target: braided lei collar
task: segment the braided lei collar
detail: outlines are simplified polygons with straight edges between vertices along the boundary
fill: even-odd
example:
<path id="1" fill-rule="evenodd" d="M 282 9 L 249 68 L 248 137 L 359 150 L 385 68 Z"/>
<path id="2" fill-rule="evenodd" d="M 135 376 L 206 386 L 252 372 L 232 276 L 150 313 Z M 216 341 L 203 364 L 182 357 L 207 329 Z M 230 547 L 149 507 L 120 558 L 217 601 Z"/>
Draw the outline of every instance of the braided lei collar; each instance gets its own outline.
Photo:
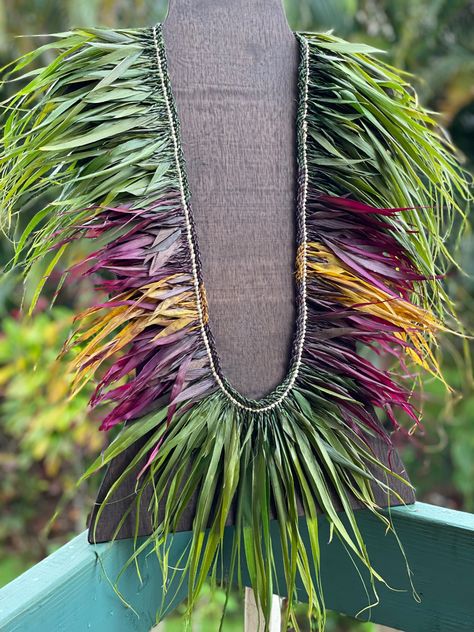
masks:
<path id="1" fill-rule="evenodd" d="M 29 197 L 43 201 L 18 242 L 16 260 L 28 271 L 41 260 L 48 263 L 38 292 L 59 261 L 63 264 L 78 242 L 92 245 L 87 255 L 67 269 L 90 277 L 103 300 L 76 316 L 77 326 L 66 347 L 76 350 L 72 364 L 74 393 L 91 380 L 96 381 L 91 407 L 108 406 L 100 430 L 123 429 L 83 476 L 87 478 L 147 435 L 147 439 L 122 474 L 136 476 L 136 507 L 146 488 L 152 486 L 153 531 L 146 542 L 158 544 L 169 540 L 192 494 L 198 494 L 192 541 L 186 561 L 189 617 L 205 577 L 217 574 L 216 563 L 231 507 L 235 509 L 231 573 L 244 557 L 253 587 L 268 624 L 274 581 L 270 516 L 277 518 L 288 600 L 286 618 L 296 628 L 296 580 L 302 581 L 309 603 L 308 613 L 322 630 L 325 624 L 318 539 L 318 514 L 323 512 L 350 554 L 368 569 L 374 594 L 381 578 L 371 564 L 350 500 L 355 498 L 393 530 L 391 520 L 375 503 L 373 485 L 389 490 L 394 477 L 410 485 L 377 459 L 366 438 L 379 436 L 391 450 L 391 430 L 400 428 L 400 418 L 415 426 L 421 420 L 411 394 L 421 369 L 442 380 L 432 345 L 454 310 L 440 279 L 452 260 L 446 241 L 456 213 L 465 216 L 455 197 L 466 197 L 466 181 L 446 141 L 397 71 L 373 56 L 376 50 L 326 34 L 294 31 L 299 47 L 297 118 L 297 252 L 294 275 L 298 310 L 289 371 L 282 383 L 264 398 L 254 401 L 237 392 L 222 373 L 213 338 L 180 133 L 180 122 L 169 76 L 162 25 L 141 29 L 76 29 L 14 62 L 9 74 L 18 79 L 26 66 L 51 49 L 58 54 L 9 99 L 1 159 L 2 213 L 9 223 Z M 311 550 L 304 549 L 297 500 L 303 505 Z M 53 202 L 42 200 L 42 193 L 56 191 Z"/>

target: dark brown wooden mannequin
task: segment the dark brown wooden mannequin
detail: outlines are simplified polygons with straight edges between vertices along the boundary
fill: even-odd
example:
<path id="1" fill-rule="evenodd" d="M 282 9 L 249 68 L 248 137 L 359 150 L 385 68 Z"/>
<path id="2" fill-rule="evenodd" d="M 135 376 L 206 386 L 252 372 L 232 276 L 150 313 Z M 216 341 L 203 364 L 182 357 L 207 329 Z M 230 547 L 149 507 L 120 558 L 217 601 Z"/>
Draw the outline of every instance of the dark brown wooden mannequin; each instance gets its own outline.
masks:
<path id="1" fill-rule="evenodd" d="M 293 277 L 295 253 L 296 135 L 297 76 L 298 54 L 297 42 L 287 21 L 281 0 L 171 0 L 163 28 L 170 74 L 181 123 L 181 135 L 209 308 L 209 316 L 223 372 L 235 388 L 246 396 L 259 399 L 281 382 L 288 371 L 289 355 L 295 322 L 295 290 Z M 121 487 L 113 504 L 103 512 L 96 534 L 99 541 L 110 538 L 133 493 L 134 480 L 130 480 Z M 131 451 L 110 465 L 99 494 L 98 503 L 131 457 Z M 134 534 L 135 520 L 132 513 L 120 532 L 120 537 L 128 537 Z M 147 503 L 143 501 L 140 533 L 150 533 L 151 527 L 145 512 Z M 188 515 L 182 520 L 182 529 L 191 529 L 194 503 L 190 503 Z M 406 486 L 393 485 L 408 503 L 415 500 Z M 392 454 L 390 466 L 401 474 L 405 472 L 397 454 Z M 383 447 L 374 438 L 372 447 L 388 463 Z M 387 498 L 378 490 L 377 497 L 380 504 L 387 504 Z"/>
<path id="2" fill-rule="evenodd" d="M 190 187 L 213 331 L 224 374 L 238 391 L 258 400 L 282 381 L 288 369 L 288 358 L 295 318 L 293 276 L 295 249 L 294 227 L 296 170 L 295 131 L 296 102 L 297 44 L 287 20 L 280 0 L 171 0 L 163 30 L 167 46 L 170 73 L 182 123 L 183 152 L 187 161 Z"/>

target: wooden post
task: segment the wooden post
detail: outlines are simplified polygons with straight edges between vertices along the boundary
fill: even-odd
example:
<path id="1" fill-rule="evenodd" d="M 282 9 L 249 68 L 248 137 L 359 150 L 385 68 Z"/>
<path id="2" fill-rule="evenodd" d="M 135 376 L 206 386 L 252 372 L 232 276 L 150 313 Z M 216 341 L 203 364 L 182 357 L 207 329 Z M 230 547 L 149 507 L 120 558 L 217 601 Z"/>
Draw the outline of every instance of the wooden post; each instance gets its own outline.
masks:
<path id="1" fill-rule="evenodd" d="M 244 628 L 244 632 L 264 632 L 264 624 L 263 613 L 257 606 L 255 599 L 254 591 L 251 588 L 245 587 L 245 607 Z M 281 599 L 278 595 L 273 595 L 270 622 L 269 628 L 270 632 L 281 632 Z"/>

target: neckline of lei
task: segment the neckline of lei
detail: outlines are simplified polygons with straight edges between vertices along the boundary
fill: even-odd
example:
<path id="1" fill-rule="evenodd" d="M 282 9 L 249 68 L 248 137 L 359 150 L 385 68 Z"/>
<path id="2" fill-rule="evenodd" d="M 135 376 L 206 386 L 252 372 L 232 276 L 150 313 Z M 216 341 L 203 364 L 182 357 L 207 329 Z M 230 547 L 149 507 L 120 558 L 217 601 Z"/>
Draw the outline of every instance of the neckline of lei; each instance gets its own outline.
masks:
<path id="1" fill-rule="evenodd" d="M 187 170 L 180 131 L 180 120 L 169 71 L 166 45 L 161 21 L 153 27 L 153 38 L 160 82 L 163 90 L 173 144 L 173 148 L 191 263 L 193 281 L 201 338 L 206 350 L 212 374 L 220 390 L 232 404 L 243 410 L 258 412 L 268 411 L 281 404 L 293 388 L 300 369 L 305 340 L 308 308 L 307 303 L 307 247 L 306 206 L 308 182 L 307 141 L 307 112 L 309 77 L 309 45 L 307 39 L 299 31 L 292 31 L 298 43 L 299 54 L 297 80 L 296 146 L 297 170 L 296 219 L 296 246 L 295 273 L 297 311 L 291 347 L 289 369 L 284 379 L 270 393 L 259 399 L 252 399 L 238 392 L 230 383 L 223 373 L 210 324 L 199 249 L 191 203 L 191 194 L 188 183 Z"/>

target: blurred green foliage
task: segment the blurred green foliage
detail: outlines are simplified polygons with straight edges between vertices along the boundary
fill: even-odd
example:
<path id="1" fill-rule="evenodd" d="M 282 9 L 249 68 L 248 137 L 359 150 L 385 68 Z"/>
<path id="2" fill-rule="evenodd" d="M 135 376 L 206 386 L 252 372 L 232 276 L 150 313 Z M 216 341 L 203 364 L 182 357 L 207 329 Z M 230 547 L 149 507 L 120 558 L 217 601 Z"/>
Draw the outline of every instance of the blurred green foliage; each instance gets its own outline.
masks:
<path id="1" fill-rule="evenodd" d="M 2 508 L 2 517 L 0 521 L 0 584 L 7 581 L 25 566 L 47 554 L 55 544 L 63 541 L 65 534 L 84 529 L 84 512 L 93 499 L 94 489 L 81 488 L 76 491 L 76 482 L 87 462 L 101 450 L 103 438 L 97 431 L 97 422 L 88 415 L 87 406 L 91 392 L 83 391 L 73 399 L 68 397 L 70 380 L 63 361 L 56 362 L 62 342 L 67 336 L 72 322 L 73 314 L 70 308 L 58 307 L 50 311 L 38 312 L 28 319 L 15 314 L 3 318 L 0 342 L 0 473 L 0 504 Z M 60 519 L 48 530 L 48 522 L 57 507 L 67 501 Z M 22 564 L 14 563 L 19 558 Z"/>
<path id="2" fill-rule="evenodd" d="M 4 432 L 17 442 L 25 465 L 31 466 L 36 462 L 42 462 L 47 477 L 56 478 L 64 465 L 76 460 L 80 451 L 87 450 L 93 454 L 100 449 L 102 444 L 92 419 L 88 416 L 87 406 L 91 391 L 83 390 L 73 398 L 69 398 L 70 380 L 64 365 L 69 358 L 56 362 L 59 351 L 58 343 L 66 338 L 71 327 L 73 318 L 72 310 L 62 307 L 58 307 L 53 310 L 36 314 L 32 319 L 24 318 L 5 317 L 2 322 L 3 335 L 0 339 L 0 387 L 2 394 L 0 413 L 2 419 L 8 419 L 8 424 L 3 425 Z"/>
<path id="3" fill-rule="evenodd" d="M 73 314 L 91 300 L 90 287 L 83 283 L 62 293 L 57 305 L 48 311 L 41 301 L 31 318 L 20 312 L 23 291 L 14 274 L 5 274 L 0 285 L 0 504 L 3 512 L 0 522 L 0 586 L 83 528 L 96 489 L 76 489 L 74 484 L 88 461 L 101 450 L 104 439 L 86 408 L 90 392 L 84 390 L 73 400 L 69 399 L 64 357 L 58 365 L 55 359 L 70 328 Z M 474 163 L 474 96 L 472 91 L 474 2 L 466 0 L 284 0 L 291 28 L 305 30 L 333 30 L 339 35 L 353 40 L 366 41 L 387 51 L 386 59 L 415 75 L 411 78 L 423 102 L 442 113 L 442 120 L 471 169 Z M 428 379 L 425 384 L 424 431 L 409 440 L 401 436 L 396 438 L 420 499 L 474 512 L 474 396 L 472 386 L 472 370 L 465 359 L 466 343 L 448 336 L 442 340 L 445 378 L 456 388 L 456 395 L 447 400 L 441 384 Z M 42 43 L 49 33 L 83 25 L 140 26 L 162 20 L 166 16 L 167 1 L 161 0 L 0 0 L 0 60 L 2 64 Z M 468 235 L 461 245 L 459 260 L 466 274 L 452 272 L 447 281 L 450 292 L 456 300 L 468 331 L 474 331 L 474 239 Z M 204 590 L 195 629 L 210 630 L 210 623 L 218 620 L 223 595 Z M 328 622 L 328 632 L 348 630 L 374 631 L 372 624 L 356 624 L 333 614 Z M 229 605 L 227 632 L 242 629 L 242 605 L 237 597 Z M 0 257 L 5 264 L 12 252 L 6 239 L 0 245 Z M 166 632 L 181 629 L 177 618 L 166 623 Z M 49 528 L 49 520 L 59 506 L 60 518 Z"/>

